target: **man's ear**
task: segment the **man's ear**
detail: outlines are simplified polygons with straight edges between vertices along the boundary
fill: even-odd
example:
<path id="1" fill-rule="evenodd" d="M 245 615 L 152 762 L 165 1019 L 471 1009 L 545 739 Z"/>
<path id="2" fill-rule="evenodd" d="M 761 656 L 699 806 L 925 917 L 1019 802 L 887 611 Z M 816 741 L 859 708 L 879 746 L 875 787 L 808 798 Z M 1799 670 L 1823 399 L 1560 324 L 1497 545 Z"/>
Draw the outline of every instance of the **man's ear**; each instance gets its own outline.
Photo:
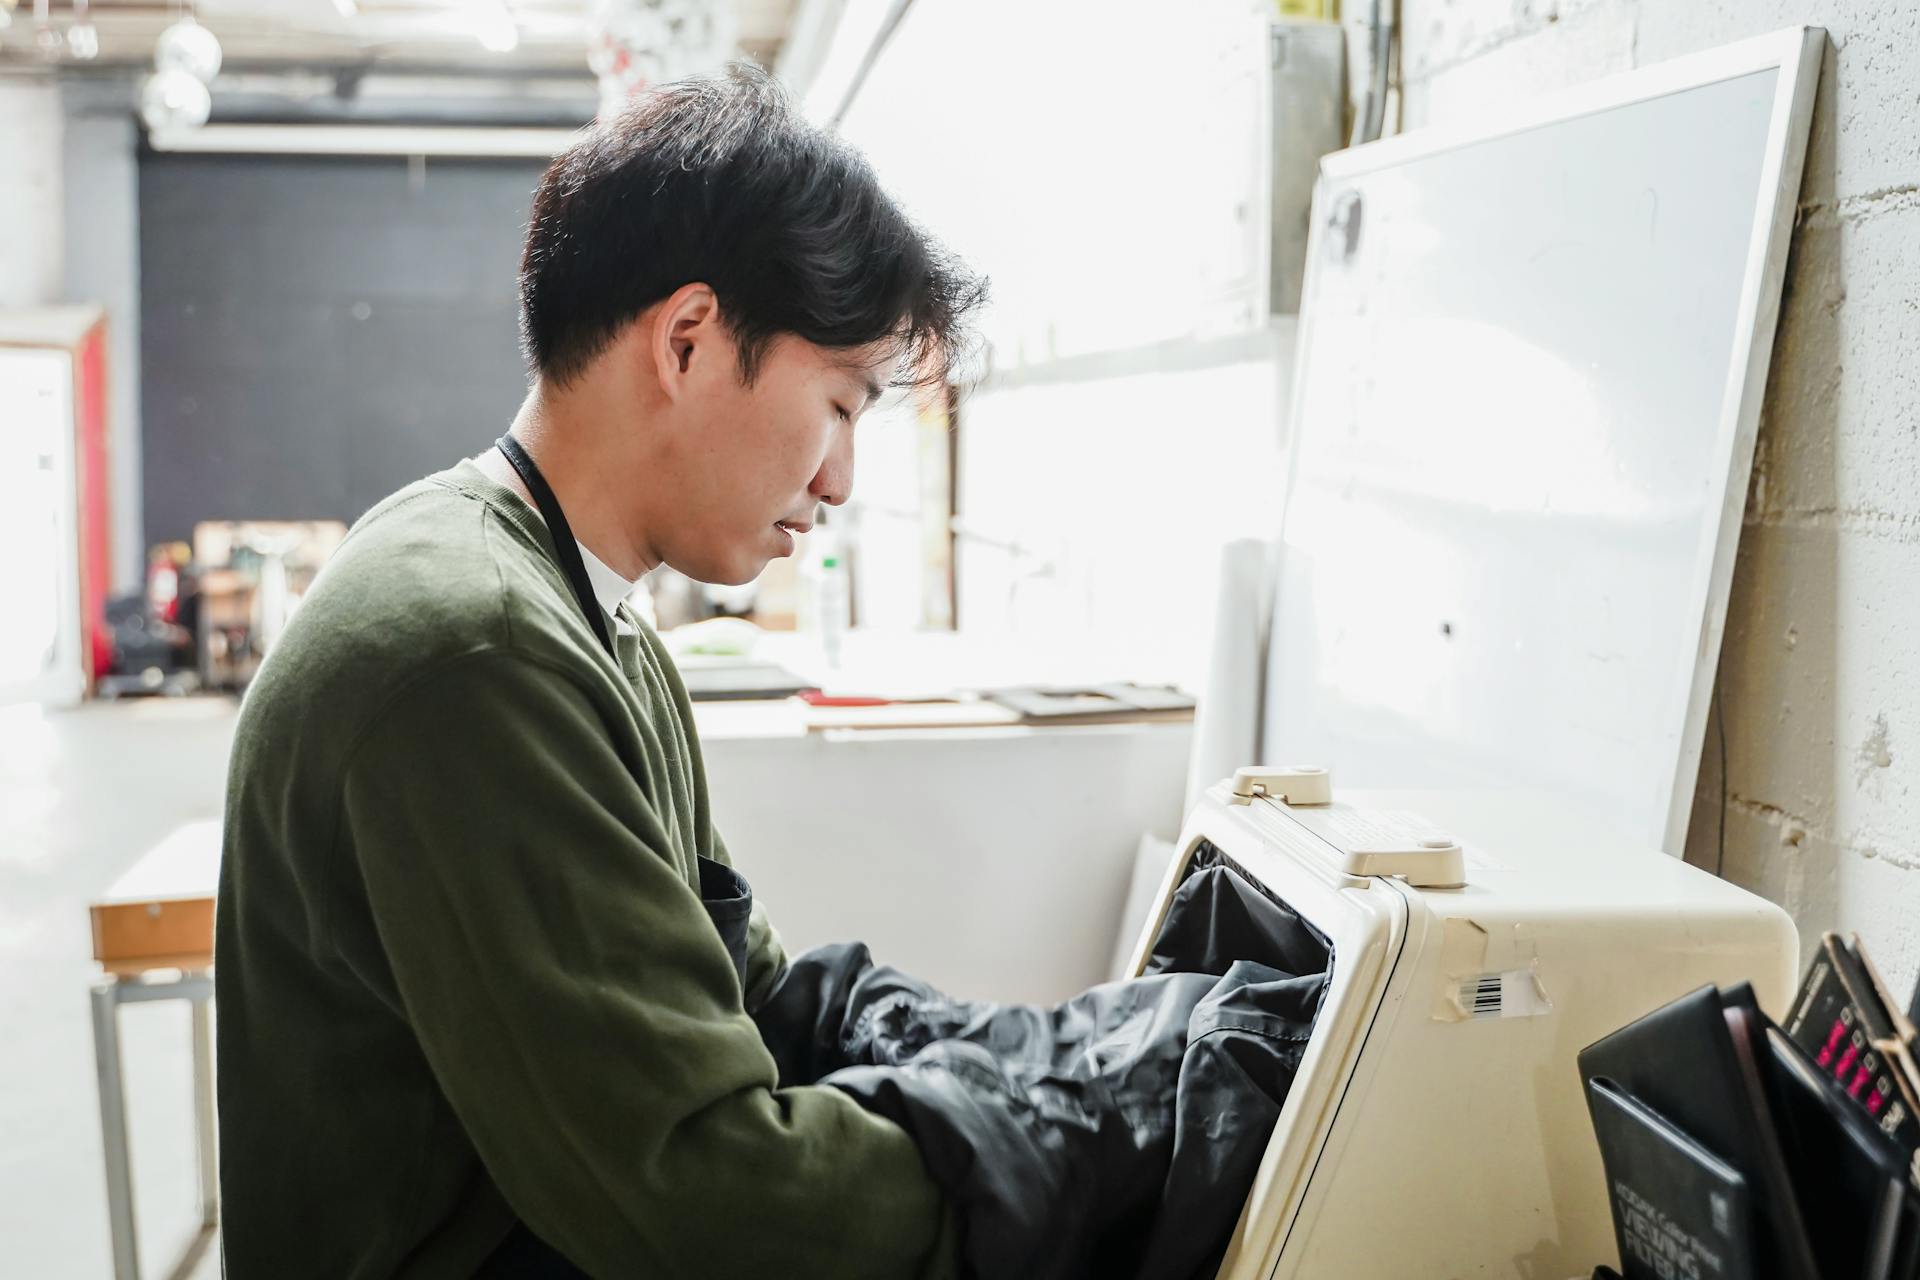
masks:
<path id="1" fill-rule="evenodd" d="M 650 329 L 648 355 L 662 390 L 669 400 L 678 400 L 686 388 L 698 362 L 712 361 L 721 353 L 719 300 L 710 286 L 693 282 L 680 288 L 657 306 Z"/>

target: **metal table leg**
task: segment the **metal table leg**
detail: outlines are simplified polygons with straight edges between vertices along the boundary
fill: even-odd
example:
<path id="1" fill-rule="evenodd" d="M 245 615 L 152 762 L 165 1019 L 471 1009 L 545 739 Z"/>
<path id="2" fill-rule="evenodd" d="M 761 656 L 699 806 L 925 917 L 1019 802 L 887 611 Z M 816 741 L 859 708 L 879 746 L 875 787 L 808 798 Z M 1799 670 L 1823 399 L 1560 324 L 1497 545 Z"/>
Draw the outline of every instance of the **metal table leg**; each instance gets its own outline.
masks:
<path id="1" fill-rule="evenodd" d="M 215 1124 L 216 1105 L 213 1071 L 213 1031 L 210 994 L 192 1000 L 193 1063 L 196 1129 L 196 1153 L 199 1171 L 201 1226 L 211 1228 L 219 1222 L 219 1197 Z"/>
<path id="2" fill-rule="evenodd" d="M 206 972 L 186 972 L 175 978 L 153 981 L 105 977 L 92 988 L 91 1001 L 114 1280 L 139 1280 L 140 1275 L 118 1016 L 121 1003 L 179 999 L 191 1001 L 195 1133 L 201 1219 L 193 1239 L 169 1274 L 177 1277 L 191 1270 L 206 1250 L 218 1221 L 218 1204 L 213 1067 L 212 980 Z"/>
<path id="3" fill-rule="evenodd" d="M 115 1280 L 139 1280 L 139 1269 L 117 1013 L 119 982 L 110 978 L 92 988 L 91 1003 L 114 1275 Z"/>

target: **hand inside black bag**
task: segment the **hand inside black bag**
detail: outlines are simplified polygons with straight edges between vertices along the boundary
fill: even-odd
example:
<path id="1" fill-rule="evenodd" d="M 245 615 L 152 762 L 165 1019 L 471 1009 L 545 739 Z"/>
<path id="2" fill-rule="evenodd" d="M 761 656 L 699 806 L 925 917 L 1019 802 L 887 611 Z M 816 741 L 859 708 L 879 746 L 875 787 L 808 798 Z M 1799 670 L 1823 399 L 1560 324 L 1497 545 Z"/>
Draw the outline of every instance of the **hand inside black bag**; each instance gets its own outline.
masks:
<path id="1" fill-rule="evenodd" d="M 1148 977 L 1098 986 L 1054 1008 L 957 1001 L 895 970 L 874 966 L 863 944 L 826 947 L 799 957 L 755 1017 L 787 1085 L 820 1083 L 838 1088 L 907 1129 L 961 1216 L 965 1262 L 975 1276 L 1057 1278 L 1103 1275 L 1171 1280 L 1212 1273 L 1236 1220 L 1307 1042 L 1329 976 L 1331 953 L 1323 938 L 1226 866 L 1197 861 L 1168 912 Z M 1252 950 L 1307 970 L 1299 975 L 1229 954 Z"/>

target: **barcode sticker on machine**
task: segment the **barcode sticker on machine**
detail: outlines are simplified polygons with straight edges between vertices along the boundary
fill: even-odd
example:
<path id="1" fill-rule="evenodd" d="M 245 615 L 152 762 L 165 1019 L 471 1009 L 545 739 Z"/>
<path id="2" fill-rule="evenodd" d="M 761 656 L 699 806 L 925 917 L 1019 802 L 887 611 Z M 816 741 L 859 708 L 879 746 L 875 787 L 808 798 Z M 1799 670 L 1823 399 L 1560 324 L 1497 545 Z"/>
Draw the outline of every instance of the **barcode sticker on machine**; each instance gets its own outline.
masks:
<path id="1" fill-rule="evenodd" d="M 1484 974 L 1462 983 L 1457 999 L 1469 1017 L 1499 1017 L 1503 1006 L 1502 997 L 1503 978 L 1498 974 Z"/>
<path id="2" fill-rule="evenodd" d="M 1551 1011 L 1551 1005 L 1532 968 L 1525 968 L 1473 975 L 1459 981 L 1453 993 L 1453 1000 L 1460 1019 L 1473 1020 L 1536 1016 Z"/>

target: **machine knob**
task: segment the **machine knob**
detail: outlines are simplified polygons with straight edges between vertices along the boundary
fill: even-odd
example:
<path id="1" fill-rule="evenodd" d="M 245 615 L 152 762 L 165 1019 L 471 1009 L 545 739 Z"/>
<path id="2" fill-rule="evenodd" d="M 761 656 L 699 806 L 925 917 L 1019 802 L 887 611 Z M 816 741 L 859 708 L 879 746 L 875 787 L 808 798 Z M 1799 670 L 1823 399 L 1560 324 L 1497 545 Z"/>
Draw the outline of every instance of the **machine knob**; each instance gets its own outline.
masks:
<path id="1" fill-rule="evenodd" d="M 1322 806 L 1332 804 L 1331 776 L 1326 769 L 1314 766 L 1246 766 L 1235 771 L 1230 799 L 1233 804 L 1246 805 L 1256 798 L 1276 799 L 1291 806 Z"/>

